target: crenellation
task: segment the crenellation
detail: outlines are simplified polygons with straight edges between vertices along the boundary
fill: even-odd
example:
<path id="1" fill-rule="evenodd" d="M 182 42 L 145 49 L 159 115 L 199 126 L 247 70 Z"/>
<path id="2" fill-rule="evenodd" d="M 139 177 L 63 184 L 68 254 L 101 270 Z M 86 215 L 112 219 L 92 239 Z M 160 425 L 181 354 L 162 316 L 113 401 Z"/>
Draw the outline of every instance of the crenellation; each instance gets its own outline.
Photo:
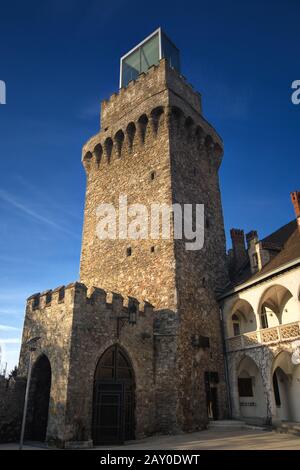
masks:
<path id="1" fill-rule="evenodd" d="M 38 293 L 35 293 L 31 295 L 27 298 L 27 302 L 31 301 L 37 297 L 41 296 L 40 295 L 40 292 L 36 292 Z"/>
<path id="2" fill-rule="evenodd" d="M 26 305 L 26 309 L 30 312 L 34 311 L 40 308 L 40 293 L 36 293 L 27 298 Z"/>
<path id="3" fill-rule="evenodd" d="M 153 75 L 156 74 L 158 82 L 160 80 L 165 85 L 173 85 L 175 91 L 179 86 L 180 89 L 186 88 L 185 93 L 188 89 L 189 97 L 193 97 L 194 107 L 201 112 L 201 96 L 187 80 L 184 76 L 180 74 L 171 67 L 169 66 L 168 62 L 165 58 L 161 58 L 158 65 L 153 65 L 148 68 L 147 73 L 144 72 L 140 73 L 136 79 L 130 81 L 127 86 L 120 88 L 119 93 L 113 93 L 108 100 L 102 100 L 103 111 L 107 112 L 107 108 L 116 106 L 115 101 L 119 98 L 126 99 L 127 95 L 131 93 L 131 89 L 134 88 L 135 95 L 137 95 L 142 91 L 145 96 L 145 86 L 147 86 L 147 82 L 151 83 L 153 80 Z M 172 83 L 168 83 L 169 80 Z"/>
<path id="4" fill-rule="evenodd" d="M 114 313 L 119 313 L 122 311 L 123 307 L 124 298 L 121 294 L 114 292 L 112 294 L 112 308 Z"/>
<path id="5" fill-rule="evenodd" d="M 40 301 L 39 306 L 41 309 L 47 307 L 51 306 L 52 296 L 52 290 L 46 290 L 40 294 Z"/>
<path id="6" fill-rule="evenodd" d="M 119 314 L 128 312 L 133 304 L 136 306 L 136 312 L 142 315 L 152 316 L 154 312 L 154 307 L 148 301 L 144 300 L 139 301 L 137 298 L 131 296 L 123 297 L 120 293 L 108 291 L 94 286 L 89 288 L 82 283 L 76 282 L 64 286 L 60 286 L 54 289 L 31 295 L 27 300 L 27 312 L 43 312 L 46 307 L 50 307 L 54 309 L 60 304 L 65 304 L 72 308 L 72 305 L 77 305 L 81 307 L 85 305 L 90 305 L 93 311 L 99 307 L 101 311 L 110 309 L 114 314 Z M 63 292 L 62 298 L 58 298 L 61 292 Z M 51 300 L 46 299 L 51 294 Z"/>
<path id="7" fill-rule="evenodd" d="M 89 288 L 88 298 L 90 301 L 92 305 L 106 305 L 107 301 L 107 292 L 104 290 L 100 288 L 96 287 L 93 286 L 90 290 Z"/>
<path id="8" fill-rule="evenodd" d="M 144 313 L 146 315 L 150 315 L 152 316 L 154 312 L 154 308 L 152 304 L 145 300 L 144 301 L 140 303 L 139 307 L 140 309 L 140 313 Z"/>

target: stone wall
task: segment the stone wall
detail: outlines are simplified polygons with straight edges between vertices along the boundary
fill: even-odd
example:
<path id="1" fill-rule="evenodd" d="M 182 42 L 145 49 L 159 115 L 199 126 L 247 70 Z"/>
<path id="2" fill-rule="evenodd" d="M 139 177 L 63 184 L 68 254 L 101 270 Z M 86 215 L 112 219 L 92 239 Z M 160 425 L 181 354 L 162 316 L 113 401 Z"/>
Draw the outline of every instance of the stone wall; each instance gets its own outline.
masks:
<path id="1" fill-rule="evenodd" d="M 171 121 L 170 137 L 173 201 L 180 204 L 191 203 L 204 205 L 204 246 L 199 250 L 186 250 L 186 240 L 175 240 L 176 278 L 179 317 L 178 350 L 179 387 L 180 396 L 179 419 L 184 430 L 193 430 L 206 425 L 207 421 L 206 396 L 204 377 L 204 371 L 217 371 L 219 375 L 218 394 L 219 418 L 227 416 L 226 389 L 224 370 L 224 362 L 219 309 L 216 299 L 216 291 L 222 289 L 228 282 L 226 259 L 224 226 L 218 176 L 218 171 L 222 156 L 221 144 L 213 141 L 211 136 L 206 134 L 202 126 L 200 116 L 191 119 L 191 112 L 186 106 L 185 113 L 178 107 Z M 210 348 L 196 350 L 190 342 L 194 334 L 209 337 Z"/>
<path id="2" fill-rule="evenodd" d="M 140 438 L 155 432 L 155 405 L 153 340 L 153 307 L 149 304 L 140 304 L 134 299 L 138 308 L 138 316 L 135 326 L 125 322 L 118 339 L 117 332 L 117 316 L 123 316 L 128 314 L 128 298 L 125 304 L 123 297 L 118 294 L 114 293 L 110 302 L 106 292 L 98 288 L 92 290 L 87 302 L 86 288 L 82 287 L 74 305 L 74 310 L 72 336 L 71 361 L 68 392 L 68 405 L 66 419 L 66 428 L 67 440 L 72 440 L 74 431 L 74 416 L 81 415 L 86 433 L 86 440 L 91 439 L 92 408 L 93 400 L 93 381 L 98 360 L 106 349 L 114 344 L 118 343 L 127 353 L 132 362 L 135 375 L 136 387 L 136 436 Z"/>
<path id="3" fill-rule="evenodd" d="M 9 380 L 1 376 L 0 379 L 0 442 L 14 442 L 19 440 L 21 427 L 23 406 L 24 405 L 25 387 L 25 381 L 21 379 L 14 380 L 16 379 L 12 378 Z"/>
<path id="4" fill-rule="evenodd" d="M 173 423 L 169 419 L 169 413 L 175 414 L 177 389 L 173 386 L 175 381 L 176 317 L 172 311 L 154 311 L 152 306 L 147 302 L 139 302 L 133 298 L 125 299 L 118 293 L 107 292 L 99 288 L 89 288 L 81 283 L 73 283 L 55 290 L 43 294 L 36 294 L 28 299 L 25 320 L 19 370 L 19 377 L 26 377 L 28 364 L 28 351 L 25 344 L 28 339 L 40 335 L 37 350 L 33 352 L 33 365 L 44 354 L 50 362 L 52 374 L 47 435 L 47 441 L 63 446 L 66 441 L 78 440 L 78 422 L 85 441 L 90 441 L 92 434 L 93 389 L 95 371 L 99 359 L 105 350 L 114 344 L 118 344 L 126 351 L 132 362 L 135 375 L 136 388 L 135 392 L 136 398 L 135 418 L 136 422 L 136 437 L 140 438 L 153 433 L 172 429 Z M 118 337 L 117 328 L 117 317 L 128 316 L 128 305 L 134 302 L 138 310 L 137 322 L 134 326 L 125 321 Z M 32 419 L 31 404 L 28 413 L 28 430 Z M 159 414 L 159 409 L 165 411 Z"/>
<path id="5" fill-rule="evenodd" d="M 64 441 L 65 437 L 65 419 L 70 361 L 71 335 L 73 323 L 73 313 L 76 290 L 76 283 L 66 286 L 62 286 L 56 289 L 31 296 L 27 302 L 18 374 L 21 378 L 27 376 L 29 354 L 26 342 L 33 337 L 41 337 L 38 348 L 33 354 L 34 361 L 36 361 L 41 354 L 45 354 L 50 361 L 51 369 L 51 388 L 49 409 L 48 432 L 48 438 L 54 438 L 58 441 Z M 29 406 L 27 432 L 30 428 L 31 422 L 33 418 L 30 411 L 31 403 Z"/>

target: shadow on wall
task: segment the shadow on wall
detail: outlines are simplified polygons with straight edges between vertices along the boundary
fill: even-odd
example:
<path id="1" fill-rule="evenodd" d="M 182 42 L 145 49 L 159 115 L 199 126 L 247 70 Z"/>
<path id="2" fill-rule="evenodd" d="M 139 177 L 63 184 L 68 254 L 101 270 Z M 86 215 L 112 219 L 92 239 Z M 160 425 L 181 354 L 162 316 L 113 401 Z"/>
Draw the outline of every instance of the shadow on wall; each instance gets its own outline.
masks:
<path id="1" fill-rule="evenodd" d="M 0 377 L 0 443 L 13 442 L 17 441 L 20 437 L 20 433 L 22 418 L 23 403 L 25 394 L 26 380 L 19 378 L 13 378 L 8 381 L 5 377 Z"/>

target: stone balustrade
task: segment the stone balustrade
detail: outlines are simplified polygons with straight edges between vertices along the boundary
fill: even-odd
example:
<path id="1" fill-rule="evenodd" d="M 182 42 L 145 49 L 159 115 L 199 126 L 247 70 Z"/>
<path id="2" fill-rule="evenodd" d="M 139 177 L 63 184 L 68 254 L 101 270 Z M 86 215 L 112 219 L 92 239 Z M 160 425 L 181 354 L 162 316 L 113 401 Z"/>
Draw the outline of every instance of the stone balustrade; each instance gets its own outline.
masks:
<path id="1" fill-rule="evenodd" d="M 300 338 L 300 322 L 299 321 L 291 323 L 276 326 L 270 328 L 262 329 L 236 336 L 228 338 L 226 340 L 227 351 L 234 351 L 267 345 L 274 343 L 278 343 L 284 341 Z"/>

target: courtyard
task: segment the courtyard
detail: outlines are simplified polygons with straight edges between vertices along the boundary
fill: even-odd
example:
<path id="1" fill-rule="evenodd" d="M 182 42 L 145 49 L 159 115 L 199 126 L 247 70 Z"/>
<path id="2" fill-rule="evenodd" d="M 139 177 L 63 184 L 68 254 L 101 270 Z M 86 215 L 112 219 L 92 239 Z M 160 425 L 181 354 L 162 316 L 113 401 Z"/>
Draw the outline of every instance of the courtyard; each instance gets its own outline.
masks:
<path id="1" fill-rule="evenodd" d="M 288 434 L 283 434 L 270 431 L 256 430 L 209 430 L 195 433 L 167 436 L 154 436 L 138 441 L 131 441 L 122 446 L 102 446 L 94 447 L 94 450 L 161 450 L 224 450 L 300 450 L 300 436 Z M 29 443 L 24 446 L 24 450 L 45 450 L 41 443 Z M 0 450 L 18 450 L 18 445 L 14 443 L 9 444 L 0 444 Z"/>

